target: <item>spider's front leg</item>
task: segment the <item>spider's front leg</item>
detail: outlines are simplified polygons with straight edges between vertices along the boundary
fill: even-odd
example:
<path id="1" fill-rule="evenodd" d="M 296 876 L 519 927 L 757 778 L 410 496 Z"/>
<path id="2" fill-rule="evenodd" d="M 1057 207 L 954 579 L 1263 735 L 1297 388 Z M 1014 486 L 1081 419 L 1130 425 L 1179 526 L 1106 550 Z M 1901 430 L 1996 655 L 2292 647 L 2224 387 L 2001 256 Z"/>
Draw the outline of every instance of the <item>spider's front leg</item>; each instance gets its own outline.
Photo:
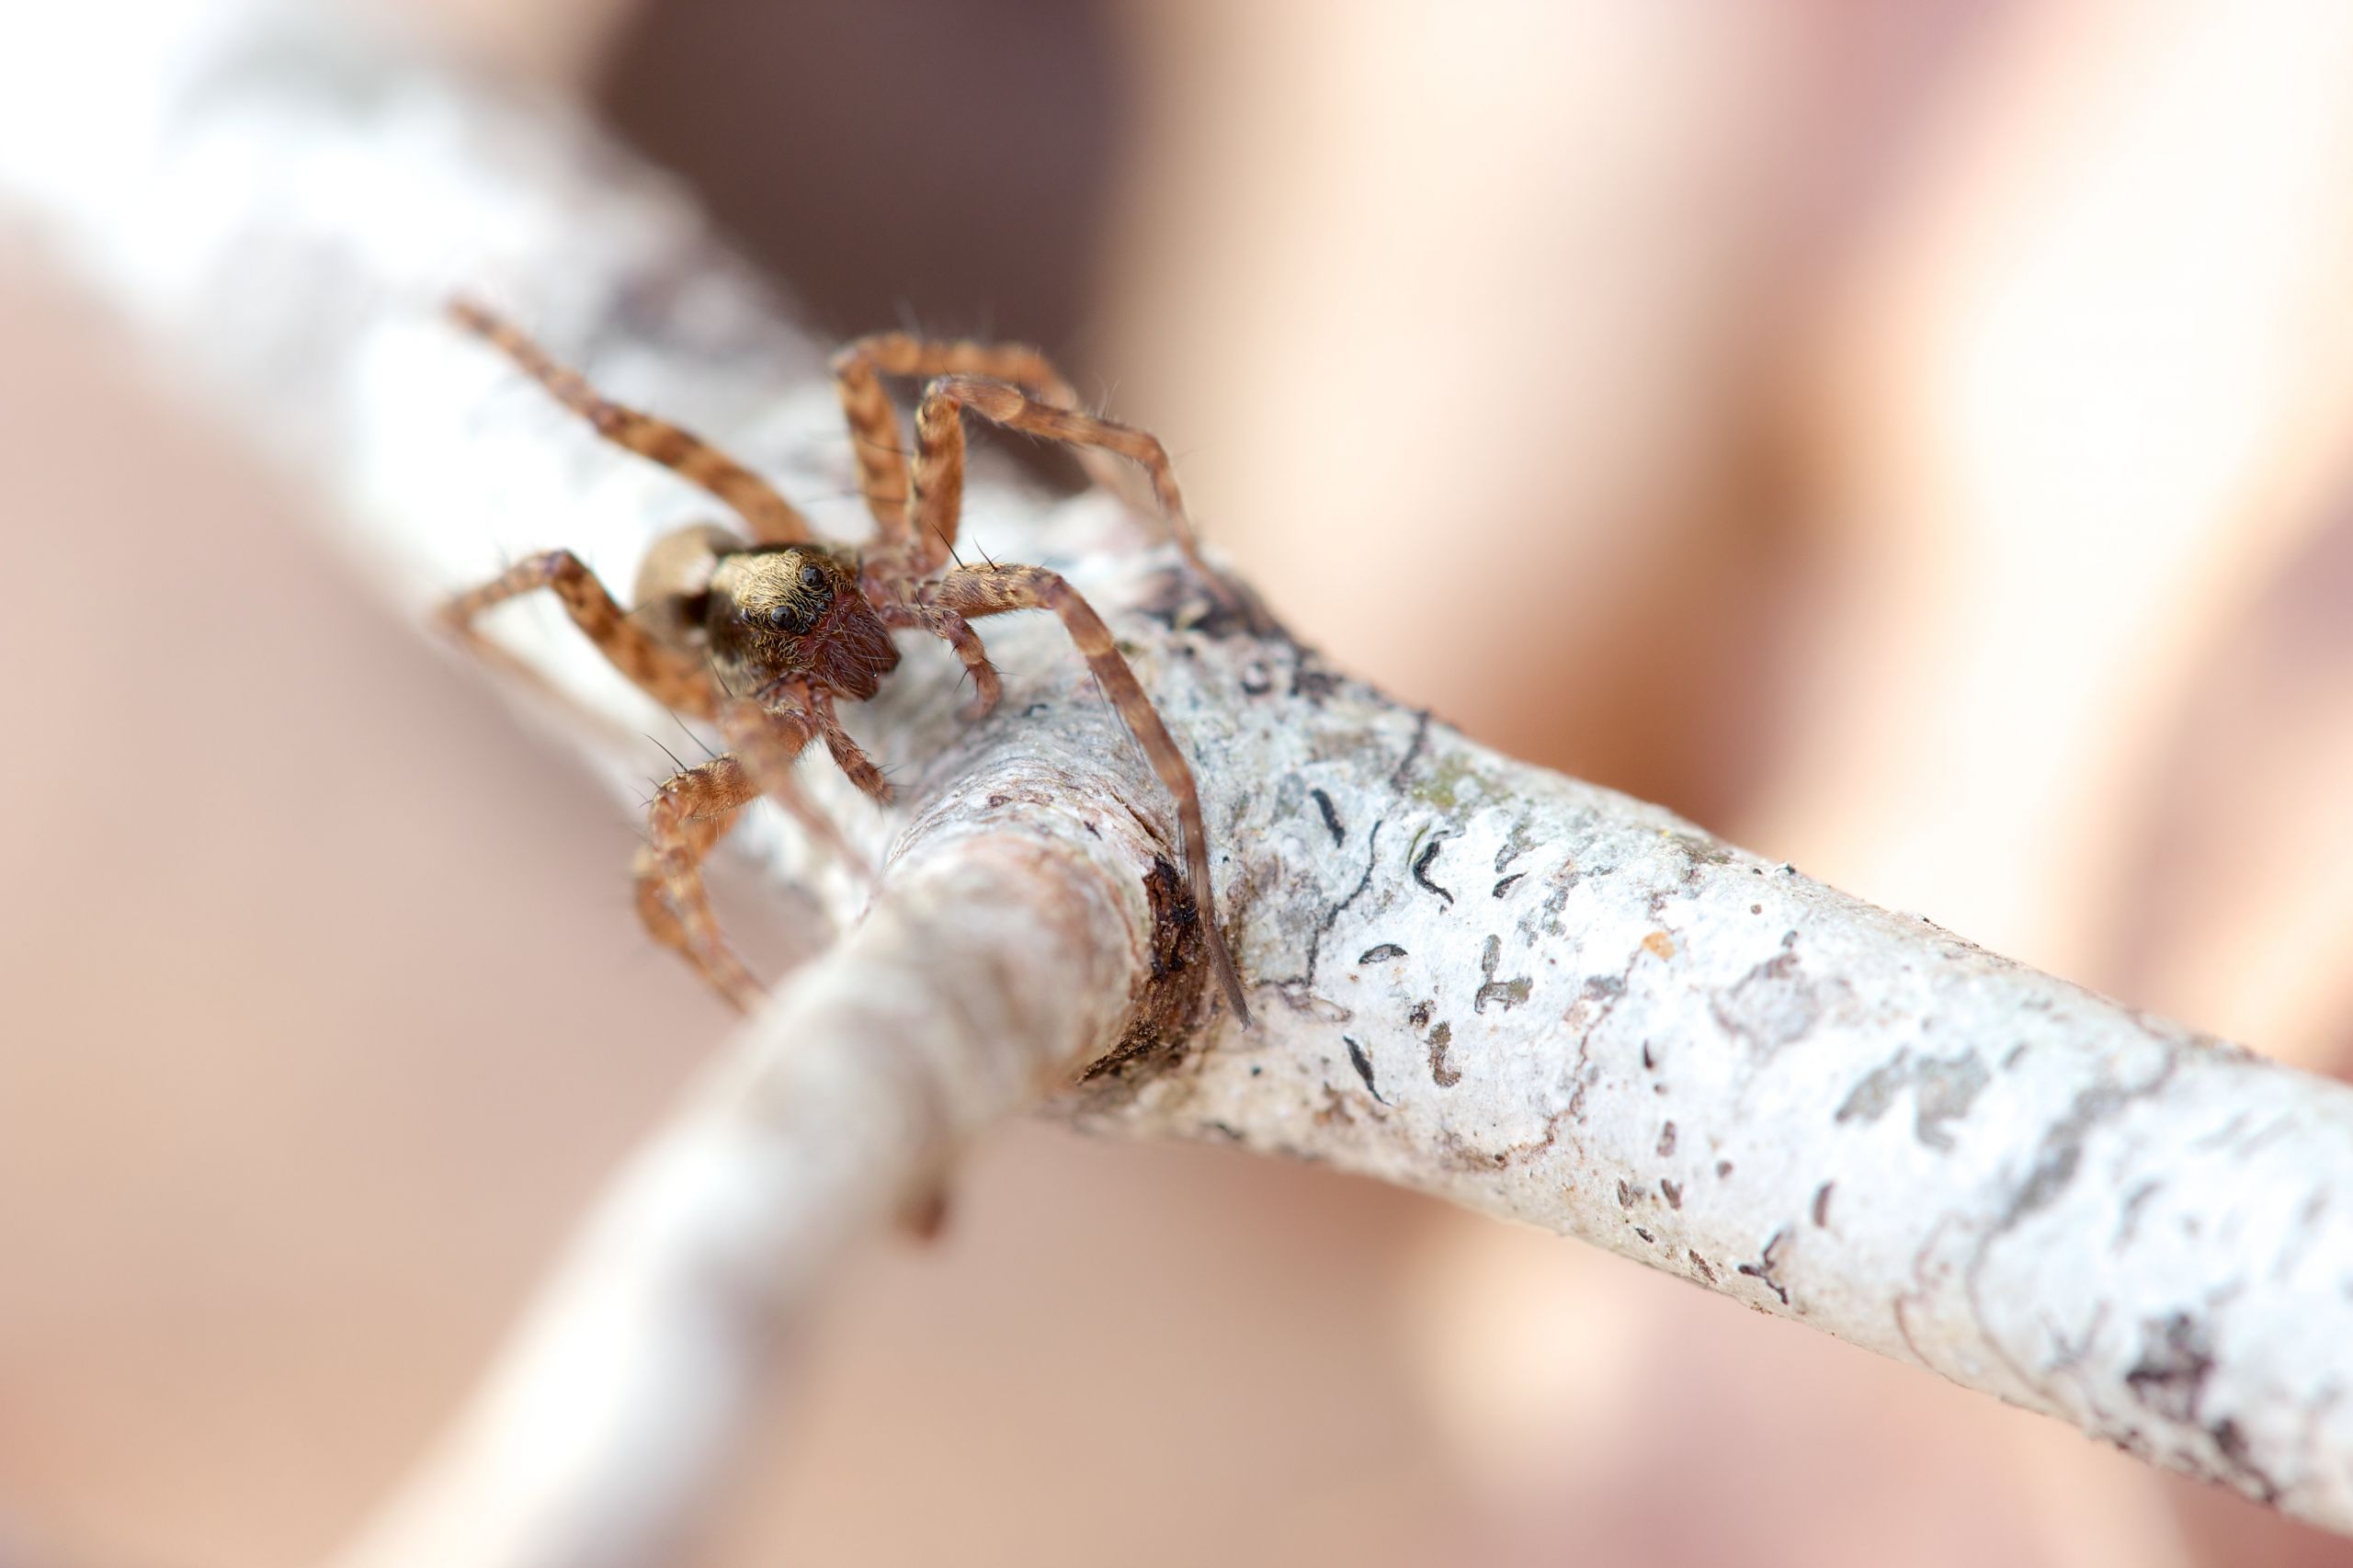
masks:
<path id="1" fill-rule="evenodd" d="M 740 809 L 762 792 L 751 768 L 732 754 L 680 772 L 663 784 L 648 809 L 646 844 L 636 858 L 637 905 L 643 924 L 655 942 L 677 951 L 736 1008 L 749 1012 L 766 993 L 727 946 L 710 904 L 701 871 L 703 859 Z"/>
<path id="2" fill-rule="evenodd" d="M 893 798 L 893 789 L 878 766 L 840 724 L 833 691 L 796 677 L 772 682 L 760 693 L 767 713 L 780 721 L 802 726 L 814 737 L 823 741 L 834 763 L 856 787 L 879 803 L 888 805 Z"/>
<path id="3" fill-rule="evenodd" d="M 961 716 L 968 722 L 976 722 L 994 710 L 1002 695 L 1002 679 L 989 658 L 982 640 L 961 614 L 940 606 L 891 597 L 877 607 L 877 613 L 887 627 L 925 631 L 948 642 L 962 663 L 974 686 L 974 693 Z"/>
<path id="4" fill-rule="evenodd" d="M 733 752 L 679 772 L 663 785 L 648 809 L 647 840 L 635 863 L 640 915 L 654 941 L 681 953 L 720 993 L 741 1010 L 750 1010 L 765 992 L 738 960 L 720 932 L 703 880 L 702 864 L 743 807 L 764 793 L 781 801 L 847 863 L 863 866 L 863 859 L 794 787 L 790 770 L 814 733 L 811 725 L 798 714 L 737 699 L 722 705 L 716 718 Z"/>
<path id="5" fill-rule="evenodd" d="M 1027 564 L 954 569 L 915 590 L 915 601 L 972 619 L 1025 609 L 1050 609 L 1062 622 L 1120 717 L 1176 804 L 1190 890 L 1210 958 L 1228 1003 L 1237 1018 L 1246 1025 L 1250 1016 L 1238 974 L 1217 919 L 1202 808 L 1190 766 L 1113 640 L 1109 629 L 1082 595 L 1056 572 Z"/>

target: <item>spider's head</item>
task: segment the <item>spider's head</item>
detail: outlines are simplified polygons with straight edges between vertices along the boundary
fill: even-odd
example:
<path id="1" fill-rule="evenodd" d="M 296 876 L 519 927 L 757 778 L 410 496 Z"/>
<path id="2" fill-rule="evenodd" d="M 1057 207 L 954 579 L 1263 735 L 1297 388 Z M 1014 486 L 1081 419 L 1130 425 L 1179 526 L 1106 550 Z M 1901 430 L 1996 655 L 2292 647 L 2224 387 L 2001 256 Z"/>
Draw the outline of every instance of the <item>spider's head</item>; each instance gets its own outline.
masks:
<path id="1" fill-rule="evenodd" d="M 711 576 L 705 624 L 711 653 L 730 688 L 746 693 L 779 678 L 803 676 L 850 700 L 863 700 L 875 695 L 882 677 L 896 666 L 900 655 L 882 624 L 860 595 L 855 567 L 817 546 L 802 545 L 749 549 L 722 556 Z"/>

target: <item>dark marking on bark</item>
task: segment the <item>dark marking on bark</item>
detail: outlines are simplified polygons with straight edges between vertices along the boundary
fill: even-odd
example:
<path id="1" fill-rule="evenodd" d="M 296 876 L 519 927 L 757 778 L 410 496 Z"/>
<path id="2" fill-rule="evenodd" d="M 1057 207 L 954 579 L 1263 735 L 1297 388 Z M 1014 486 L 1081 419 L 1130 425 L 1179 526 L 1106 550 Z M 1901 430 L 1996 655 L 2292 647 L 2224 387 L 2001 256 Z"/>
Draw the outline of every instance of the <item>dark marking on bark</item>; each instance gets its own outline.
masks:
<path id="1" fill-rule="evenodd" d="M 1419 759 L 1426 745 L 1432 721 L 1431 712 L 1427 709 L 1417 710 L 1415 727 L 1406 753 L 1391 776 L 1389 782 L 1392 792 L 1401 792 L 1415 765 Z"/>
<path id="2" fill-rule="evenodd" d="M 1703 868 L 1729 864 L 1737 857 L 1734 851 L 1720 842 L 1692 833 L 1674 832 L 1666 835 L 1684 854 L 1684 863 L 1679 879 L 1687 887 L 1696 882 Z"/>
<path id="3" fill-rule="evenodd" d="M 1654 1072 L 1657 1065 L 1650 1040 L 1646 1040 L 1643 1043 L 1641 1053 L 1642 1065 L 1645 1071 Z"/>
<path id="4" fill-rule="evenodd" d="M 1503 877 L 1495 883 L 1491 890 L 1491 897 L 1500 900 L 1505 897 L 1512 887 L 1525 877 L 1525 873 L 1512 873 Z"/>
<path id="5" fill-rule="evenodd" d="M 1566 934 L 1561 916 L 1571 891 L 1582 879 L 1583 873 L 1571 859 L 1547 876 L 1548 892 L 1539 905 L 1523 913 L 1518 919 L 1517 928 L 1524 943 L 1532 947 L 1540 935 L 1559 937 Z"/>
<path id="6" fill-rule="evenodd" d="M 1152 916 L 1149 955 L 1150 977 L 1119 1041 L 1083 1070 L 1077 1082 L 1111 1099 L 1134 1092 L 1132 1087 L 1182 1059 L 1209 966 L 1200 961 L 1202 942 L 1198 910 L 1190 898 L 1185 876 L 1165 858 L 1157 856 L 1142 881 Z"/>
<path id="7" fill-rule="evenodd" d="M 1328 792 L 1320 788 L 1314 788 L 1310 793 L 1317 807 L 1335 847 L 1344 845 L 1346 837 L 1345 830 L 1338 818 L 1334 801 Z"/>
<path id="8" fill-rule="evenodd" d="M 1786 950 L 1753 968 L 1736 983 L 1711 1001 L 1711 1009 L 1719 1025 L 1759 1055 L 1768 1057 L 1810 1032 L 1824 1011 L 1824 989 L 1807 978 L 1794 951 Z"/>
<path id="9" fill-rule="evenodd" d="M 1916 1082 L 1915 1137 L 1922 1144 L 1944 1152 L 1953 1147 L 1954 1138 L 1948 1126 L 1966 1118 L 1977 1098 L 1991 1083 L 1991 1074 L 1972 1050 L 1949 1058 L 1930 1058 L 1920 1061 Z"/>
<path id="10" fill-rule="evenodd" d="M 2160 1067 L 2143 1083 L 2127 1086 L 2105 1081 L 2079 1091 L 2068 1113 L 2044 1132 L 2032 1167 L 2018 1185 L 2001 1216 L 1979 1239 L 1963 1278 L 1966 1292 L 1980 1323 L 1987 1322 L 1986 1308 L 1979 1294 L 1980 1278 L 1995 1245 L 2029 1216 L 2054 1204 L 2068 1188 L 2081 1165 L 2085 1145 L 2094 1129 L 2137 1101 L 2161 1094 L 2179 1069 L 2185 1042 L 2176 1037 L 2168 1040 Z M 2026 1387 L 2042 1392 L 2040 1377 L 2009 1356 L 1997 1338 L 1989 1337 L 1989 1345 L 2004 1364 Z"/>
<path id="11" fill-rule="evenodd" d="M 1602 975 L 1589 978 L 1563 1016 L 1563 1022 L 1579 1037 L 1582 1051 L 1589 1042 L 1591 1035 L 1608 1018 L 1626 993 L 1625 981 L 1620 976 Z"/>
<path id="12" fill-rule="evenodd" d="M 1669 1119 L 1663 1126 L 1656 1143 L 1656 1153 L 1662 1157 L 1671 1156 L 1674 1153 L 1677 1143 L 1677 1132 L 1676 1123 Z"/>
<path id="13" fill-rule="evenodd" d="M 1509 832 L 1504 844 L 1499 847 L 1492 868 L 1498 873 L 1505 872 L 1511 863 L 1535 846 L 1535 841 L 1529 834 L 1525 823 L 1515 823 Z"/>
<path id="14" fill-rule="evenodd" d="M 1340 678 L 1322 664 L 1320 656 L 1310 647 L 1294 640 L 1290 644 L 1293 653 L 1293 665 L 1289 694 L 1294 699 L 1303 699 L 1319 708 L 1340 687 Z"/>
<path id="15" fill-rule="evenodd" d="M 1462 1074 L 1449 1063 L 1447 1053 L 1451 1036 L 1450 1025 L 1440 1021 L 1427 1038 L 1429 1065 L 1434 1082 L 1441 1088 L 1450 1088 L 1460 1082 Z"/>
<path id="16" fill-rule="evenodd" d="M 1381 1094 L 1376 1085 L 1372 1066 L 1361 1045 L 1353 1039 L 1343 1036 L 1343 1042 L 1347 1049 L 1349 1060 L 1369 1092 L 1376 1101 L 1385 1106 L 1389 1104 Z"/>
<path id="17" fill-rule="evenodd" d="M 1633 1230 L 1635 1234 L 1643 1240 L 1645 1244 L 1655 1244 L 1655 1237 L 1651 1232 L 1640 1226 L 1634 1226 Z"/>
<path id="18" fill-rule="evenodd" d="M 1720 1179 L 1729 1177 L 1734 1169 L 1733 1163 L 1728 1160 L 1718 1160 L 1715 1168 L 1715 1173 Z"/>
<path id="19" fill-rule="evenodd" d="M 1825 1182 L 1816 1190 L 1812 1204 L 1812 1217 L 1813 1224 L 1818 1228 L 1826 1228 L 1828 1223 L 1828 1211 L 1836 1182 Z"/>
<path id="20" fill-rule="evenodd" d="M 1450 907 L 1455 896 L 1448 890 L 1436 884 L 1427 875 L 1428 869 L 1437 858 L 1446 841 L 1442 835 L 1429 840 L 1414 861 L 1411 870 L 1412 879 L 1424 888 L 1438 896 Z"/>
<path id="21" fill-rule="evenodd" d="M 1524 976 L 1499 982 L 1495 978 L 1501 953 L 1501 937 L 1490 935 L 1483 946 L 1482 960 L 1482 971 L 1484 980 L 1474 995 L 1474 1012 L 1483 1014 L 1489 1001 L 1496 1001 L 1505 1012 L 1529 1000 L 1532 988 L 1532 978 Z"/>
<path id="22" fill-rule="evenodd" d="M 2329 1193 L 2325 1187 L 2314 1187 L 2299 1210 L 2290 1238 L 2279 1250 L 2274 1270 L 2274 1279 L 2284 1278 L 2290 1267 L 2305 1256 L 2314 1231 L 2328 1208 Z"/>
<path id="23" fill-rule="evenodd" d="M 1191 569 L 1179 565 L 1159 574 L 1151 590 L 1138 599 L 1134 609 L 1176 632 L 1205 637 L 1216 642 L 1243 633 L 1265 642 L 1281 642 L 1296 645 L 1297 640 L 1275 619 L 1253 590 L 1236 578 L 1225 578 L 1223 594 L 1208 593 Z M 1194 652 L 1188 645 L 1182 650 L 1189 655 Z"/>
<path id="24" fill-rule="evenodd" d="M 1682 1196 L 1681 1185 L 1670 1179 L 1662 1178 L 1658 1184 L 1661 1192 L 1671 1209 L 1677 1210 L 1681 1209 Z"/>
<path id="25" fill-rule="evenodd" d="M 1245 1135 L 1240 1130 L 1224 1121 L 1213 1119 L 1206 1124 L 1228 1140 L 1237 1143 L 1245 1142 Z"/>
<path id="26" fill-rule="evenodd" d="M 1517 1162 L 1536 1158 L 1550 1151 L 1556 1144 L 1563 1111 L 1548 1119 L 1542 1138 L 1515 1143 L 1495 1151 L 1478 1149 L 1450 1129 L 1442 1129 L 1438 1134 L 1438 1150 L 1449 1165 L 1461 1170 L 1484 1173 L 1507 1169 Z"/>
<path id="27" fill-rule="evenodd" d="M 2123 1377 L 2127 1387 L 2140 1403 L 2166 1420 L 2193 1425 L 2198 1422 L 2206 1382 L 2215 1364 L 2210 1336 L 2202 1321 L 2187 1312 L 2145 1320 L 2139 1358 Z"/>
<path id="28" fill-rule="evenodd" d="M 2208 1429 L 2225 1467 L 2245 1490 L 2266 1505 L 2276 1505 L 2282 1490 L 2276 1481 L 2253 1462 L 2251 1447 L 2243 1429 L 2234 1418 L 2224 1417 Z"/>
<path id="29" fill-rule="evenodd" d="M 1740 1275 L 1756 1278 L 1775 1292 L 1781 1305 L 1787 1307 L 1790 1303 L 1790 1290 L 1775 1277 L 1782 1260 L 1780 1255 L 1788 1239 L 1787 1231 L 1778 1231 L 1768 1242 L 1757 1263 L 1739 1265 L 1736 1271 Z"/>
<path id="30" fill-rule="evenodd" d="M 1853 1119 L 1876 1122 L 1907 1086 L 1915 1094 L 1915 1136 L 1923 1145 L 1944 1153 L 1955 1144 L 1948 1125 L 1965 1118 L 1977 1098 L 1991 1083 L 1992 1075 L 1972 1050 L 1947 1058 L 1913 1058 L 1907 1051 L 1899 1051 L 1897 1055 L 1859 1082 L 1835 1114 L 1834 1120 L 1842 1123 Z"/>
<path id="31" fill-rule="evenodd" d="M 1325 913 L 1312 936 L 1305 974 L 1291 983 L 1309 990 L 1313 990 L 1320 960 L 1321 943 L 1335 926 L 1341 914 L 1364 893 L 1371 882 L 1378 862 L 1378 838 L 1385 822 L 1384 818 L 1376 820 L 1369 835 L 1366 868 L 1355 887 Z"/>
<path id="32" fill-rule="evenodd" d="M 2147 1180 L 2135 1185 L 2125 1196 L 2113 1245 L 2120 1249 L 2131 1242 L 2137 1231 L 2141 1212 L 2146 1203 L 2164 1185 L 2158 1180 Z"/>
<path id="33" fill-rule="evenodd" d="M 2065 1189 L 2079 1167 L 2084 1143 L 2094 1128 L 2134 1101 L 2159 1093 L 2171 1079 L 2178 1065 L 2179 1051 L 2168 1051 L 2163 1066 L 2146 1084 L 2130 1088 L 2105 1083 L 2079 1092 L 2070 1112 L 2046 1132 L 2036 1161 L 1987 1243 L 2014 1227 L 2020 1220 L 2052 1204 Z"/>
<path id="34" fill-rule="evenodd" d="M 1263 661 L 1253 661 L 1245 670 L 1237 683 L 1244 695 L 1254 698 L 1265 696 L 1273 689 L 1272 676 Z"/>
<path id="35" fill-rule="evenodd" d="M 1356 961 L 1359 966 L 1391 960 L 1407 956 L 1406 949 L 1393 943 L 1383 943 L 1365 950 Z"/>
<path id="36" fill-rule="evenodd" d="M 1711 1286 L 1717 1284 L 1715 1271 L 1695 1249 L 1687 1249 L 1687 1256 L 1689 1262 L 1706 1282 Z"/>
<path id="37" fill-rule="evenodd" d="M 1410 1026 L 1416 1029 L 1428 1025 L 1434 1007 L 1434 1001 L 1426 999 L 1414 1005 L 1408 1011 L 1407 1019 Z"/>

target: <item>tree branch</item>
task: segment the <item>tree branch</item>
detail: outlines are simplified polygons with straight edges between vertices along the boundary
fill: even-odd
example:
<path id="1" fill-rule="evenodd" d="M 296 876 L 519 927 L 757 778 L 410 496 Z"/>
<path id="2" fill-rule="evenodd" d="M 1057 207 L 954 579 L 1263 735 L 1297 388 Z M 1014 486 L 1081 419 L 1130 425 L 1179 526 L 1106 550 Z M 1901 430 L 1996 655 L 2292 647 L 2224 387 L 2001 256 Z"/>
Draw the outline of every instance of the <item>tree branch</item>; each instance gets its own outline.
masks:
<path id="1" fill-rule="evenodd" d="M 738 836 L 773 876 L 816 887 L 845 935 L 784 986 L 616 1182 L 466 1421 L 351 1559 L 498 1564 L 648 1561 L 693 1512 L 780 1324 L 852 1236 L 923 1195 L 969 1136 L 1032 1103 L 1101 1132 L 1211 1139 L 1357 1171 L 1597 1243 L 2341 1529 L 2352 1529 L 2353 1093 L 2130 1011 L 1720 844 L 1662 811 L 1512 762 L 1326 668 L 1309 648 L 1235 624 L 1109 496 L 1053 503 L 1000 480 L 974 487 L 969 515 L 991 552 L 1063 569 L 1101 608 L 1200 773 L 1222 900 L 1260 1028 L 1210 1014 L 1166 801 L 1052 622 L 1031 617 L 991 635 L 1008 688 L 989 722 L 958 723 L 951 658 L 915 648 L 885 697 L 852 716 L 862 743 L 899 766 L 903 804 L 880 814 L 820 768 L 809 783 L 886 869 L 873 893 L 767 816 Z M 611 388 L 715 436 L 804 499 L 850 494 L 849 453 L 816 352 L 677 198 L 551 105 L 517 105 L 407 62 L 340 20 L 255 6 L 155 4 L 138 18 L 51 17 L 54 37 L 0 63 L 0 197 L 37 219 L 72 266 L 323 478 L 393 597 L 415 613 L 517 553 L 562 542 L 620 582 L 651 537 L 708 510 L 696 493 L 600 444 L 439 314 L 458 289 L 483 293 Z M 610 727 L 574 738 L 633 798 L 647 767 L 641 733 L 660 723 L 554 613 L 506 615 L 494 630 Z M 817 514 L 838 535 L 859 531 L 852 502 Z"/>

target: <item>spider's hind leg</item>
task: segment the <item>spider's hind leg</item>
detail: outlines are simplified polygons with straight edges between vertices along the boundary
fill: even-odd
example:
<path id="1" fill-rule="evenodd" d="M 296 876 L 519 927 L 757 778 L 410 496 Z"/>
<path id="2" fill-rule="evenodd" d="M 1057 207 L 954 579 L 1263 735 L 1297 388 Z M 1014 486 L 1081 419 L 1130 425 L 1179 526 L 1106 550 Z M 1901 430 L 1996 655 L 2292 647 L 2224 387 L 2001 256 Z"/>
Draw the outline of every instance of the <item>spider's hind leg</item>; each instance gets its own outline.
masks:
<path id="1" fill-rule="evenodd" d="M 1080 406 L 1074 388 L 1040 350 L 1023 344 L 926 338 L 894 331 L 858 337 L 834 355 L 832 366 L 843 411 L 852 434 L 862 493 L 883 540 L 903 545 L 906 541 L 908 476 L 905 447 L 898 416 L 881 378 L 886 376 L 923 379 L 944 375 L 967 375 L 1011 384 L 1043 404 L 1074 411 Z M 1082 447 L 1074 453 L 1092 482 L 1125 495 L 1131 472 L 1113 452 Z"/>
<path id="2" fill-rule="evenodd" d="M 813 538 L 805 518 L 771 484 L 691 431 L 603 396 L 578 372 L 558 362 L 523 331 L 472 301 L 456 300 L 448 306 L 451 320 L 492 344 L 569 409 L 585 418 L 603 438 L 669 469 L 726 504 L 743 518 L 756 540 L 765 543 L 798 543 Z"/>
<path id="3" fill-rule="evenodd" d="M 915 460 L 904 533 L 911 566 L 919 576 L 937 573 L 949 561 L 961 515 L 966 446 L 961 415 L 966 409 L 1001 426 L 1069 445 L 1084 451 L 1114 454 L 1143 468 L 1171 539 L 1196 571 L 1223 597 L 1232 592 L 1203 560 L 1165 449 L 1154 435 L 1114 421 L 1077 412 L 1029 396 L 1006 381 L 954 373 L 931 381 L 917 408 Z"/>

